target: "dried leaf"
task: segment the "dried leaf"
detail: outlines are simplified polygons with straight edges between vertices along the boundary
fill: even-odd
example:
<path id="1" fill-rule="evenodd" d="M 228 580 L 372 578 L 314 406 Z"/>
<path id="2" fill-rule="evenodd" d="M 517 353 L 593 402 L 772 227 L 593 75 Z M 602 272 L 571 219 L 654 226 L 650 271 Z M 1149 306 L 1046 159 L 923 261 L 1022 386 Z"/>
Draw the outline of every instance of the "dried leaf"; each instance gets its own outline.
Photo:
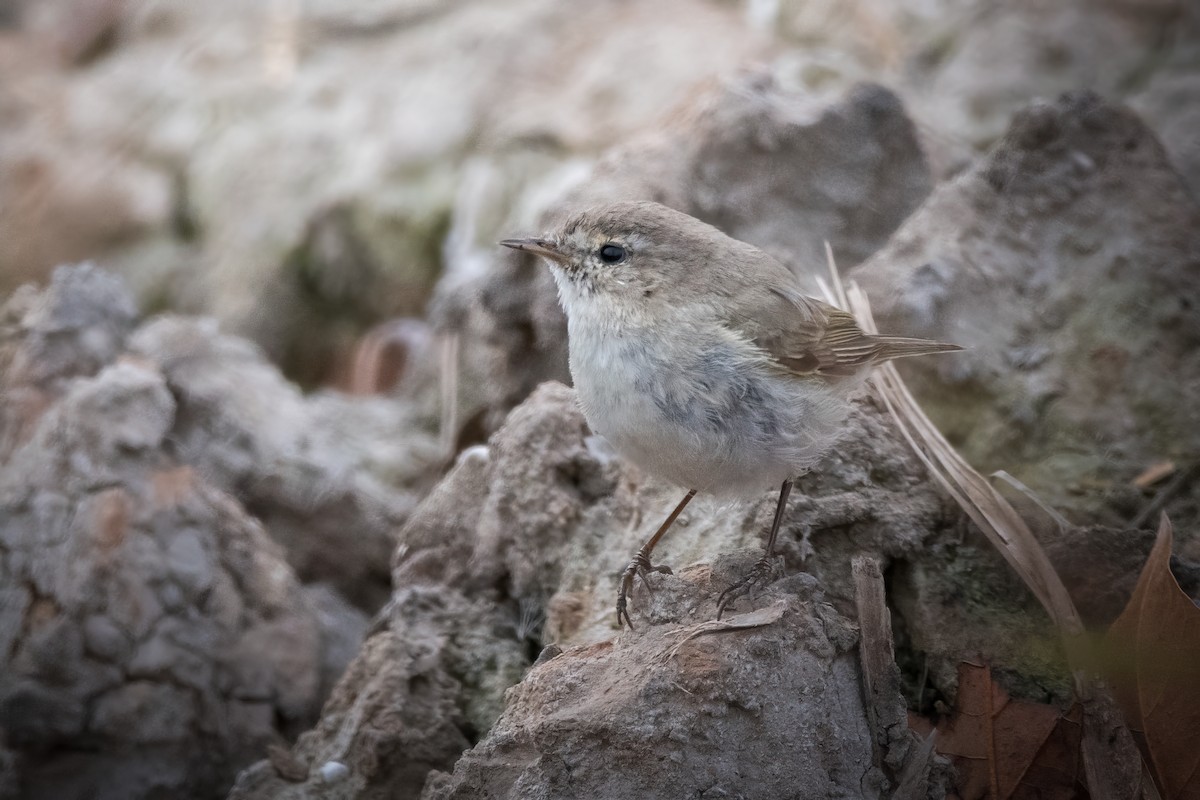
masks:
<path id="1" fill-rule="evenodd" d="M 1035 797 L 1041 800 L 1070 800 L 1079 796 L 1079 789 L 1083 775 L 1081 748 L 1083 708 L 1076 703 L 1065 715 L 1061 715 L 1024 775 L 1014 798 Z"/>
<path id="2" fill-rule="evenodd" d="M 992 473 L 991 477 L 1003 481 L 1015 489 L 1053 521 L 1057 527 L 1060 533 L 1071 530 L 1074 526 L 1060 513 L 1044 501 L 1031 489 L 1021 481 L 1004 470 L 999 470 Z"/>
<path id="3" fill-rule="evenodd" d="M 960 776 L 958 791 L 963 800 L 981 800 L 986 797 L 1004 800 L 1031 795 L 1017 793 L 1026 791 L 1028 786 L 1023 787 L 1026 775 L 1035 763 L 1058 724 L 1059 712 L 1052 706 L 1011 699 L 991 678 L 990 668 L 962 662 L 959 667 L 959 685 L 955 714 L 938 725 L 937 752 L 952 757 Z M 1039 780 L 1044 777 L 1043 770 L 1036 773 Z"/>
<path id="4" fill-rule="evenodd" d="M 1138 737 L 1164 800 L 1180 800 L 1200 797 L 1200 610 L 1180 588 L 1169 568 L 1173 535 L 1169 520 L 1163 515 L 1155 544 L 1142 571 L 1129 603 L 1106 636 L 1105 664 L 1118 703 Z"/>

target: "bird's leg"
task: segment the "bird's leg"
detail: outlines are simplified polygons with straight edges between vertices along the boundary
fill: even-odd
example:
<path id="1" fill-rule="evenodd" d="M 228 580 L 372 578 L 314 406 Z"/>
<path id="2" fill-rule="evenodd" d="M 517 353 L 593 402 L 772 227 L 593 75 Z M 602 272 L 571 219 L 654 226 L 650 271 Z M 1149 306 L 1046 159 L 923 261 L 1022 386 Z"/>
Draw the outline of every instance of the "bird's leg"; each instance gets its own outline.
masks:
<path id="1" fill-rule="evenodd" d="M 627 600 L 632 591 L 635 576 L 640 576 L 649 588 L 648 573 L 653 572 L 672 574 L 671 568 L 664 565 L 653 565 L 650 560 L 650 555 L 658 542 L 675 521 L 695 494 L 696 490 L 690 490 L 679 503 L 654 534 L 640 549 L 623 572 L 616 605 L 618 626 L 627 623 L 632 631 L 633 627 L 627 608 Z"/>
<path id="2" fill-rule="evenodd" d="M 774 572 L 774 549 L 778 531 L 794 481 L 790 479 L 782 483 L 774 519 L 769 534 L 764 556 L 756 562 L 747 575 L 727 588 L 718 598 L 717 619 L 720 619 L 722 614 L 734 601 L 750 592 L 755 586 L 766 581 Z"/>

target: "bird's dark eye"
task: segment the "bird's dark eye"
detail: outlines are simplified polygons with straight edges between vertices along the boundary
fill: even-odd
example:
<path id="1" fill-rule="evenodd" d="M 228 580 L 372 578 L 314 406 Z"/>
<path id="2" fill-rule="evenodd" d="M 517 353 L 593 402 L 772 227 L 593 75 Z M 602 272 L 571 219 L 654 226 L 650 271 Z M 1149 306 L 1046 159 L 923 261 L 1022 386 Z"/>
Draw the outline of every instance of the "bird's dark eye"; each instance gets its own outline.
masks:
<path id="1" fill-rule="evenodd" d="M 602 261 L 607 264 L 615 264 L 623 261 L 626 257 L 626 250 L 622 247 L 618 245 L 609 243 L 602 246 L 599 251 L 599 256 Z"/>

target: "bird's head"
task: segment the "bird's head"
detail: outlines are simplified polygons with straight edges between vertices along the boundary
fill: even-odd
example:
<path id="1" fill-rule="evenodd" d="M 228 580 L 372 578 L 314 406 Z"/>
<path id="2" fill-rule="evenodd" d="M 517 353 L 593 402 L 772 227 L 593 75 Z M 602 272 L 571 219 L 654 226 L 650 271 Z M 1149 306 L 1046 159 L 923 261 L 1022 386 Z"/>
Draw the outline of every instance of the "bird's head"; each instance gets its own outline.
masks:
<path id="1" fill-rule="evenodd" d="M 652 308 L 660 304 L 685 301 L 691 290 L 720 255 L 715 249 L 737 243 L 695 218 L 653 202 L 621 202 L 592 208 L 574 215 L 544 237 L 503 240 L 500 245 L 541 256 L 550 264 L 565 309 L 571 315 L 585 305 L 598 303 L 614 308 Z"/>

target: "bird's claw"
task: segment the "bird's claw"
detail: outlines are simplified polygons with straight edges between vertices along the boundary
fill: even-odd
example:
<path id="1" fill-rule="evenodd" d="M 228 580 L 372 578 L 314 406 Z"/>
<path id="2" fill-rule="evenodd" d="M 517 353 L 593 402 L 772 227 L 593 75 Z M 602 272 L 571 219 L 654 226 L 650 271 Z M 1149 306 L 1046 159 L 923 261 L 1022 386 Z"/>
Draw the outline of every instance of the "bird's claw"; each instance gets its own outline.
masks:
<path id="1" fill-rule="evenodd" d="M 768 556 L 764 556 L 756 562 L 747 574 L 724 590 L 718 598 L 716 618 L 719 620 L 724 612 L 738 599 L 750 593 L 756 586 L 765 585 L 775 574 L 778 560 Z"/>
<path id="2" fill-rule="evenodd" d="M 627 624 L 631 630 L 634 628 L 628 610 L 628 599 L 632 594 L 635 576 L 641 578 L 648 591 L 653 595 L 653 588 L 648 579 L 649 573 L 654 572 L 662 574 L 673 574 L 672 568 L 665 565 L 655 565 L 651 563 L 647 554 L 639 552 L 629 563 L 623 573 L 616 605 L 618 627 Z"/>

